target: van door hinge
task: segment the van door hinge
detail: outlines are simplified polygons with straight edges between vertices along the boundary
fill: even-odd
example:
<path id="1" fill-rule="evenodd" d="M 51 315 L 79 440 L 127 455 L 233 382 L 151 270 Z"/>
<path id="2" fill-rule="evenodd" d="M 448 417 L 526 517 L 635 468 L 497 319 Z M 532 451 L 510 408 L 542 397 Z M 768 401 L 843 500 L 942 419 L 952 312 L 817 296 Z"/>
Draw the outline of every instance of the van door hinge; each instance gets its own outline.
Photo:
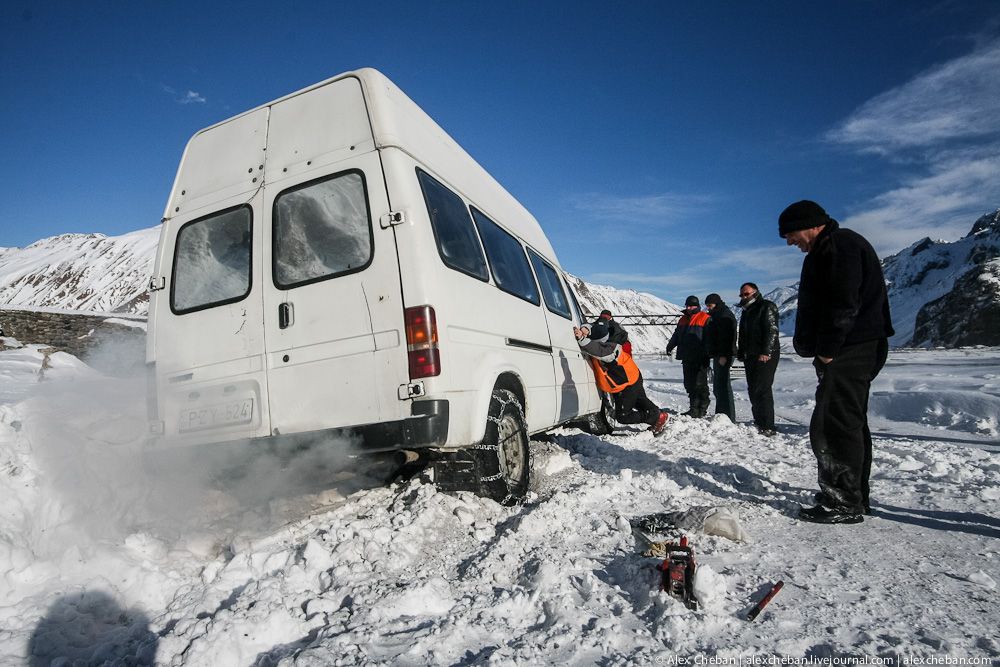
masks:
<path id="1" fill-rule="evenodd" d="M 151 292 L 159 291 L 165 289 L 165 276 L 155 276 L 150 278 L 148 285 L 148 291 Z"/>
<path id="2" fill-rule="evenodd" d="M 398 397 L 400 400 L 404 400 L 425 395 L 425 390 L 422 382 L 417 382 L 413 383 L 405 384 L 399 386 L 398 391 Z"/>
<path id="3" fill-rule="evenodd" d="M 392 211 L 380 217 L 380 224 L 381 228 L 386 229 L 390 227 L 402 224 L 407 221 L 404 211 Z"/>

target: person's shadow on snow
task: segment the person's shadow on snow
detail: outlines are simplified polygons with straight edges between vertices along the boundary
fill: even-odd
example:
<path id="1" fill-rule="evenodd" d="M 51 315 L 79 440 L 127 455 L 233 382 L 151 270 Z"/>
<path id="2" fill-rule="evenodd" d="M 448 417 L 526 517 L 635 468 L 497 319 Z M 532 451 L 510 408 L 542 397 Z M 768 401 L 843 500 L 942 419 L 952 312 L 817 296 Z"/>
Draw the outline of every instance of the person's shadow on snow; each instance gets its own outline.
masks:
<path id="1" fill-rule="evenodd" d="M 741 501 L 768 505 L 783 514 L 798 509 L 801 500 L 811 495 L 808 489 L 792 485 L 781 480 L 768 478 L 740 465 L 707 462 L 693 457 L 683 457 L 674 461 L 643 450 L 629 450 L 593 435 L 580 434 L 567 436 L 557 436 L 554 440 L 576 458 L 581 467 L 599 474 L 618 476 L 625 467 L 634 471 L 663 473 L 682 486 L 690 486 L 724 501 Z"/>
<path id="2" fill-rule="evenodd" d="M 27 647 L 27 664 L 31 667 L 48 667 L 53 664 L 134 666 L 155 664 L 158 636 L 149 629 L 149 620 L 142 611 L 134 609 L 123 610 L 113 598 L 102 592 L 82 591 L 62 596 L 51 605 L 32 634 Z"/>

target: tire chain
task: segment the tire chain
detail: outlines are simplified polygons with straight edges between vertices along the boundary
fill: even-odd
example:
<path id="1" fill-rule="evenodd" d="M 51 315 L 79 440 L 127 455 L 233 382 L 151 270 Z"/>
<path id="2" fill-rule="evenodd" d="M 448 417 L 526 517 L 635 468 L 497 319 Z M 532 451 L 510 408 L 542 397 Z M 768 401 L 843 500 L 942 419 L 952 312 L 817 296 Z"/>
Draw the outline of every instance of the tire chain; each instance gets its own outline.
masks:
<path id="1" fill-rule="evenodd" d="M 486 445 L 481 442 L 470 447 L 470 449 L 485 450 L 490 450 L 494 452 L 497 458 L 497 467 L 501 472 L 489 476 L 481 477 L 479 481 L 486 482 L 490 482 L 500 480 L 503 476 L 502 472 L 503 466 L 501 458 L 501 446 L 503 443 L 499 442 L 494 445 Z M 516 400 L 505 400 L 498 398 L 496 399 L 500 406 L 498 413 L 502 415 L 507 405 L 514 403 L 520 408 Z M 488 414 L 487 421 L 495 424 L 499 434 L 499 428 L 501 421 L 500 417 L 495 417 Z M 500 504 L 506 504 L 514 499 L 512 494 L 508 493 Z M 522 420 L 524 420 L 522 409 L 518 409 Z M 513 397 L 513 394 L 508 389 L 507 394 Z M 530 454 L 529 456 L 529 467 L 530 465 Z M 509 437 L 517 437 L 513 435 Z"/>

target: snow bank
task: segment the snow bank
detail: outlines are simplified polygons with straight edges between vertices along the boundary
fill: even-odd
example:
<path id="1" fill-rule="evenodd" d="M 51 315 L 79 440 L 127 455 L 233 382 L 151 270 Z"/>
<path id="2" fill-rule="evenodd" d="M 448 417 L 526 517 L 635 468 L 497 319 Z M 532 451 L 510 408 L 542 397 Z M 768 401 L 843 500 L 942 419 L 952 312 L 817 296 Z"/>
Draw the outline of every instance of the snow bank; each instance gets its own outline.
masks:
<path id="1" fill-rule="evenodd" d="M 679 659 L 813 658 L 899 656 L 998 660 L 996 582 L 1000 576 L 1000 521 L 995 512 L 1000 476 L 995 437 L 970 427 L 947 429 L 921 419 L 932 400 L 970 415 L 993 404 L 972 402 L 966 394 L 995 395 L 1000 353 L 991 349 L 964 354 L 925 352 L 893 358 L 879 381 L 873 495 L 877 515 L 856 526 L 821 526 L 795 521 L 795 510 L 813 495 L 815 470 L 806 434 L 814 376 L 808 363 L 783 359 L 776 384 L 780 436 L 768 438 L 726 420 L 673 419 L 659 439 L 640 428 L 625 428 L 603 439 L 566 428 L 532 441 L 532 487 L 527 503 L 510 509 L 468 494 L 447 495 L 418 480 L 387 486 L 341 472 L 317 481 L 294 469 L 295 485 L 272 485 L 282 472 L 269 463 L 252 471 L 265 494 L 194 478 L 189 486 L 158 487 L 142 467 L 143 394 L 133 380 L 104 378 L 66 355 L 51 355 L 47 370 L 40 349 L 11 346 L 0 357 L 0 664 L 64 657 L 85 664 L 245 665 L 412 664 L 678 664 Z M 702 608 L 694 613 L 658 589 L 657 560 L 641 556 L 644 546 L 627 519 L 660 511 L 704 517 L 684 526 L 700 564 L 694 587 Z M 687 408 L 678 363 L 654 362 L 643 366 L 651 399 L 674 410 Z M 709 533 L 702 508 L 725 508 L 754 539 L 743 543 Z M 753 624 L 743 620 L 747 611 L 779 579 L 785 587 Z M 737 417 L 749 418 L 744 382 L 736 381 Z"/>

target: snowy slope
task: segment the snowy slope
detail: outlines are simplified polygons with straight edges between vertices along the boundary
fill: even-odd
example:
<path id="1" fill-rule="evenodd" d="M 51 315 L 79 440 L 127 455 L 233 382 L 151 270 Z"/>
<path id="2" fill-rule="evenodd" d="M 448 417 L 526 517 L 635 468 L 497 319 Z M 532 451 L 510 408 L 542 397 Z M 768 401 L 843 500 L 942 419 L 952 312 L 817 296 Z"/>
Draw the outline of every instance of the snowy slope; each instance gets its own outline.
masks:
<path id="1" fill-rule="evenodd" d="M 960 330 L 983 317 L 983 308 L 997 309 L 996 317 L 1000 317 L 1000 284 L 986 265 L 1000 256 L 1000 209 L 979 218 L 965 237 L 953 242 L 937 241 L 926 238 L 883 260 L 884 273 L 888 285 L 895 335 L 891 340 L 892 345 L 947 346 L 983 344 L 996 345 L 998 340 L 985 336 L 960 340 L 954 335 L 934 335 L 935 331 Z M 938 299 L 964 296 L 973 292 L 979 294 L 977 299 L 962 298 L 962 305 L 953 302 L 949 307 L 941 308 L 946 327 L 930 327 L 921 335 L 915 336 L 916 324 L 922 308 Z M 766 296 L 780 306 L 782 331 L 791 334 L 793 329 L 798 284 L 773 291 Z M 957 293 L 952 291 L 964 277 L 965 281 Z"/>
<path id="2" fill-rule="evenodd" d="M 7 248 L 0 251 L 0 304 L 16 306 L 46 307 L 84 311 L 145 313 L 148 305 L 146 287 L 152 271 L 154 252 L 158 240 L 159 226 L 114 237 L 97 234 L 66 234 L 40 240 L 24 248 Z"/>
<path id="3" fill-rule="evenodd" d="M 782 358 L 775 395 L 781 434 L 771 439 L 728 421 L 674 418 L 659 439 L 636 427 L 600 439 L 570 428 L 532 442 L 532 494 L 524 506 L 509 508 L 467 494 L 447 495 L 420 481 L 386 486 L 341 473 L 315 483 L 316 457 L 283 469 L 268 466 L 225 488 L 198 478 L 196 466 L 177 479 L 158 473 L 149 477 L 138 461 L 145 417 L 140 383 L 103 378 L 63 353 L 54 354 L 40 384 L 41 352 L 11 343 L 0 356 L 0 665 L 43 664 L 63 656 L 64 664 L 259 665 L 753 665 L 775 657 L 812 664 L 995 664 L 1000 658 L 998 590 L 1000 578 L 1000 451 L 1000 350 L 895 352 L 874 387 L 872 408 L 876 445 L 872 487 L 876 516 L 857 526 L 817 526 L 792 519 L 814 490 L 815 467 L 805 434 L 815 379 L 809 361 Z M 658 589 L 659 574 L 626 520 L 650 512 L 723 507 L 736 514 L 750 541 L 738 542 L 687 525 L 700 564 L 695 585 L 703 608 L 693 613 Z M 686 407 L 677 362 L 643 362 L 650 397 L 669 409 Z M 743 620 L 746 611 L 778 579 L 785 587 L 754 623 Z M 737 417 L 749 418 L 744 383 L 736 382 Z"/>
<path id="4" fill-rule="evenodd" d="M 664 315 L 680 315 L 682 311 L 678 306 L 650 294 L 589 283 L 577 277 L 567 274 L 571 287 L 576 294 L 583 310 L 586 314 L 596 316 L 604 309 L 610 310 L 615 317 L 631 314 Z M 673 331 L 673 326 L 627 325 L 634 352 L 650 354 L 663 352 Z"/>

